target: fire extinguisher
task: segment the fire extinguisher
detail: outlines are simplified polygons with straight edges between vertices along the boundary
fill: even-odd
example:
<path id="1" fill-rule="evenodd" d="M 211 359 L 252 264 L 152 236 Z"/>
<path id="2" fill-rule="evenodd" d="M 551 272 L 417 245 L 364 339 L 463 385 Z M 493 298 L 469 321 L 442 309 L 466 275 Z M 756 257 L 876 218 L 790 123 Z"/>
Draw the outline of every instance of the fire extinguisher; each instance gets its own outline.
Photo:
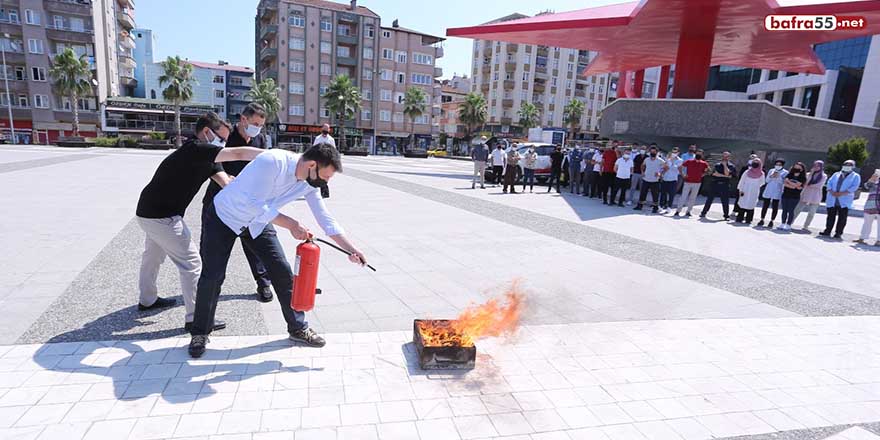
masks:
<path id="1" fill-rule="evenodd" d="M 291 297 L 291 308 L 296 311 L 309 311 L 314 308 L 316 294 L 320 293 L 320 289 L 317 289 L 318 270 L 320 258 L 320 247 L 313 241 L 318 241 L 326 244 L 350 256 L 351 253 L 339 247 L 320 238 L 310 237 L 296 247 L 296 256 L 293 271 L 294 276 L 293 281 L 293 291 Z M 367 265 L 371 270 L 376 271 L 374 267 Z"/>

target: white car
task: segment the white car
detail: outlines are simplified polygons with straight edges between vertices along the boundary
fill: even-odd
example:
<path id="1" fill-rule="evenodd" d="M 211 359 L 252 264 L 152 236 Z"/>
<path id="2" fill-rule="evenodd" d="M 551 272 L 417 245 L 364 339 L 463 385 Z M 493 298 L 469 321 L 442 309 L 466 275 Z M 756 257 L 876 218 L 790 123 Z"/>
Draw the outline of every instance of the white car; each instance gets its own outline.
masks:
<path id="1" fill-rule="evenodd" d="M 548 179 L 551 173 L 551 161 L 550 154 L 555 151 L 556 146 L 552 144 L 540 143 L 525 143 L 519 145 L 518 151 L 522 157 L 519 163 L 520 171 L 520 175 L 524 175 L 525 161 L 525 155 L 528 151 L 530 147 L 534 146 L 538 157 L 535 172 L 536 179 L 542 182 Z"/>

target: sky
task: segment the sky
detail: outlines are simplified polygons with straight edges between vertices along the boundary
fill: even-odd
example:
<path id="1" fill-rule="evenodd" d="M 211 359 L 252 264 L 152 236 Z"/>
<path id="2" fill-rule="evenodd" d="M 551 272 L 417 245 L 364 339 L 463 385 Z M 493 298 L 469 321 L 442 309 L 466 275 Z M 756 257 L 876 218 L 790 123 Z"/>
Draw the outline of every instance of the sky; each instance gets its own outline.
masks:
<path id="1" fill-rule="evenodd" d="M 137 0 L 135 14 L 137 27 L 151 29 L 158 38 L 156 62 L 174 54 L 196 61 L 213 62 L 223 60 L 232 64 L 254 67 L 254 20 L 258 0 Z M 397 18 L 401 26 L 443 37 L 447 28 L 475 25 L 518 12 L 529 16 L 547 9 L 560 12 L 619 2 L 623 0 L 544 0 L 539 2 L 520 0 L 452 0 L 417 2 L 410 0 L 359 0 L 358 4 L 370 8 L 382 18 L 382 24 L 389 26 Z M 450 78 L 454 73 L 465 74 L 470 72 L 472 45 L 471 39 L 451 38 L 444 43 L 444 57 L 437 60 L 437 65 L 443 68 L 444 78 Z M 426 6 L 437 6 L 437 10 L 425 10 Z"/>

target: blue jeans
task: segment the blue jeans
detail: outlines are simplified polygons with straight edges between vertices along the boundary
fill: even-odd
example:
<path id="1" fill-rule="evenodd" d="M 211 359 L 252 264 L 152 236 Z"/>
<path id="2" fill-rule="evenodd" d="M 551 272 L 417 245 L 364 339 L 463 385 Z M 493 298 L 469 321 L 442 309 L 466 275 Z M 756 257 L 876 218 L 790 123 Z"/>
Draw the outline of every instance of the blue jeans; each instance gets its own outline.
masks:
<path id="1" fill-rule="evenodd" d="M 250 268 L 253 277 L 257 284 L 258 289 L 270 286 L 271 282 L 266 268 L 262 261 L 251 250 L 242 240 L 242 249 Z M 202 216 L 202 224 L 206 223 L 207 219 L 207 216 L 212 215 L 216 217 L 216 213 L 213 209 L 213 200 L 203 203 Z M 204 227 L 202 231 L 200 242 L 204 242 Z M 212 209 L 208 209 L 209 204 Z"/>
<path id="2" fill-rule="evenodd" d="M 523 192 L 528 184 L 532 190 L 534 186 L 535 174 L 535 169 L 524 168 L 523 187 Z"/>
<path id="3" fill-rule="evenodd" d="M 274 229 L 271 225 L 267 226 L 261 234 L 254 238 L 246 230 L 239 235 L 234 232 L 220 220 L 212 204 L 203 208 L 211 211 L 203 215 L 201 250 L 202 269 L 197 288 L 195 311 L 191 335 L 208 335 L 212 329 L 217 305 L 225 275 L 230 254 L 237 238 L 241 238 L 243 244 L 252 251 L 265 265 L 288 328 L 288 333 L 306 328 L 305 313 L 294 311 L 290 306 L 293 283 L 293 273 Z"/>
<path id="4" fill-rule="evenodd" d="M 791 225 L 794 220 L 794 211 L 800 199 L 797 197 L 792 198 L 792 197 L 787 198 L 783 197 L 781 201 L 782 203 L 782 221 L 784 224 Z"/>
<path id="5" fill-rule="evenodd" d="M 662 181 L 660 184 L 660 199 L 659 203 L 661 208 L 672 208 L 678 182 L 677 180 L 673 181 Z"/>

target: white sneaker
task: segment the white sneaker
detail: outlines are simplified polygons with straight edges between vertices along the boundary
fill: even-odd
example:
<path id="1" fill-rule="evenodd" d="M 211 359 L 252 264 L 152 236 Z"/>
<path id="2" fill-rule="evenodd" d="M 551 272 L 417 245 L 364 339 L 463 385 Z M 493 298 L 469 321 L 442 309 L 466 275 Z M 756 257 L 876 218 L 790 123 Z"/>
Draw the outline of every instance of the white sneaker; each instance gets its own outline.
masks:
<path id="1" fill-rule="evenodd" d="M 632 201 L 626 201 L 625 205 L 627 206 L 631 206 L 632 205 Z"/>

